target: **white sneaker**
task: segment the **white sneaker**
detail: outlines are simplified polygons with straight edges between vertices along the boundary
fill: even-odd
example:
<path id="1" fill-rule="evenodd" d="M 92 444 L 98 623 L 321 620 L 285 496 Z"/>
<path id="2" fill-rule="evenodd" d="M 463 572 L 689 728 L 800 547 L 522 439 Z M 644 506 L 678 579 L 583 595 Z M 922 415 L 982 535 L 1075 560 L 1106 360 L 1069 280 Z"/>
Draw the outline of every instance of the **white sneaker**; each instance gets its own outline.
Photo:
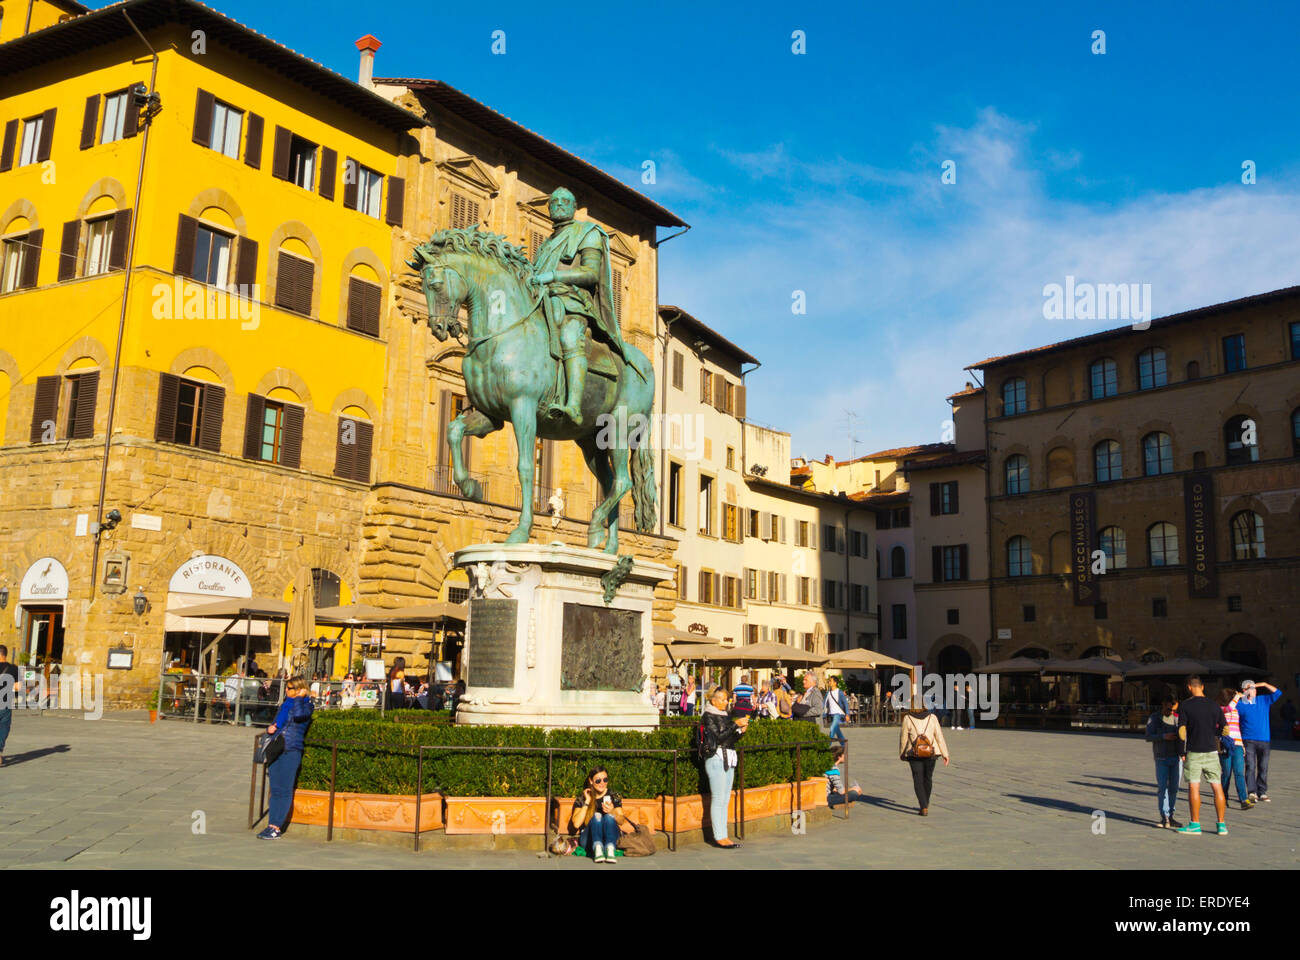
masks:
<path id="1" fill-rule="evenodd" d="M 594 858 L 594 862 L 599 863 L 604 862 L 604 846 L 601 842 L 596 842 L 593 848 Z"/>
<path id="2" fill-rule="evenodd" d="M 956 726 L 955 729 L 961 731 L 959 730 L 963 730 L 963 727 L 961 726 Z"/>

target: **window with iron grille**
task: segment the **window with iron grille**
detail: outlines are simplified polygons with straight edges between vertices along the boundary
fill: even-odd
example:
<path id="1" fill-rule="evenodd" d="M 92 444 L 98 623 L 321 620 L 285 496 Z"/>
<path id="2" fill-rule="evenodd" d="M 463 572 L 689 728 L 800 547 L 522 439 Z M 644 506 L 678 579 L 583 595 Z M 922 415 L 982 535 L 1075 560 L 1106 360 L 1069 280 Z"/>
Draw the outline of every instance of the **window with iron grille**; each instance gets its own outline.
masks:
<path id="1" fill-rule="evenodd" d="M 465 603 L 469 598 L 469 590 L 465 587 L 448 587 L 448 602 L 455 604 Z"/>
<path id="2" fill-rule="evenodd" d="M 1240 595 L 1229 595 L 1227 598 L 1227 608 L 1229 612 L 1242 612 L 1243 608 L 1242 599 Z"/>

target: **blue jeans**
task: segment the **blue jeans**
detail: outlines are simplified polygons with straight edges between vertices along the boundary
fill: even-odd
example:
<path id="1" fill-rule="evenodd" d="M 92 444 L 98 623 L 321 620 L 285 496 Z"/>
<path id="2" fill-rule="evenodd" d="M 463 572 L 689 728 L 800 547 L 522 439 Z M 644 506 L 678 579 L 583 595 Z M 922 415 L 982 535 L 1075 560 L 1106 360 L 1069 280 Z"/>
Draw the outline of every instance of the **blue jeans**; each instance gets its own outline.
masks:
<path id="1" fill-rule="evenodd" d="M 967 725 L 968 729 L 972 729 L 975 727 L 976 717 L 976 712 L 974 708 L 969 708 L 966 710 L 967 716 Z"/>
<path id="2" fill-rule="evenodd" d="M 728 839 L 728 806 L 735 774 L 734 768 L 724 770 L 724 762 L 721 756 L 716 754 L 705 761 L 704 766 L 710 789 L 710 823 L 715 841 Z"/>
<path id="3" fill-rule="evenodd" d="M 1180 757 L 1175 757 L 1155 759 L 1157 787 L 1157 805 L 1158 815 L 1163 819 L 1171 818 L 1175 814 L 1180 777 Z"/>
<path id="4" fill-rule="evenodd" d="M 596 812 L 589 823 L 581 829 L 579 840 L 579 845 L 583 847 L 590 856 L 594 852 L 594 843 L 600 843 L 611 848 L 616 845 L 620 831 L 615 816 Z"/>
<path id="5" fill-rule="evenodd" d="M 1270 749 L 1270 742 L 1266 740 L 1245 740 L 1244 744 L 1246 779 L 1248 792 L 1258 795 L 1265 795 L 1267 791 L 1267 784 Z"/>
<path id="6" fill-rule="evenodd" d="M 283 831 L 287 824 L 291 811 L 296 778 L 302 758 L 302 752 L 298 750 L 287 750 L 268 767 L 270 786 L 270 797 L 268 823 Z"/>
<path id="7" fill-rule="evenodd" d="M 1244 747 L 1233 742 L 1230 754 L 1220 756 L 1221 766 L 1221 783 L 1224 789 L 1225 794 L 1235 772 L 1238 800 L 1244 802 L 1247 796 Z"/>
<path id="8" fill-rule="evenodd" d="M 830 723 L 829 738 L 838 740 L 842 743 L 847 742 L 840 730 L 840 726 L 844 718 L 841 714 L 835 714 L 830 717 Z"/>
<path id="9" fill-rule="evenodd" d="M 10 732 L 13 712 L 11 709 L 0 708 L 0 754 L 2 754 Z"/>

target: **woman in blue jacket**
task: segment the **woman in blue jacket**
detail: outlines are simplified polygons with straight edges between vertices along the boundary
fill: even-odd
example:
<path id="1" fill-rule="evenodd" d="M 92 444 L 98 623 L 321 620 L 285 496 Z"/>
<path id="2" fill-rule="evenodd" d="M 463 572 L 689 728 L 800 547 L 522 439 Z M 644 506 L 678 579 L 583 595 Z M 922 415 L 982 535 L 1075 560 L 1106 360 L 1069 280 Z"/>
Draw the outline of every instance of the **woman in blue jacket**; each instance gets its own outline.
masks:
<path id="1" fill-rule="evenodd" d="M 290 816 L 297 774 L 301 763 L 305 737 L 312 718 L 313 708 L 309 690 L 305 682 L 298 678 L 292 678 L 287 685 L 286 694 L 273 723 L 266 731 L 271 734 L 281 730 L 286 748 L 268 767 L 270 784 L 269 825 L 258 835 L 259 839 L 276 839 L 281 836 Z"/>

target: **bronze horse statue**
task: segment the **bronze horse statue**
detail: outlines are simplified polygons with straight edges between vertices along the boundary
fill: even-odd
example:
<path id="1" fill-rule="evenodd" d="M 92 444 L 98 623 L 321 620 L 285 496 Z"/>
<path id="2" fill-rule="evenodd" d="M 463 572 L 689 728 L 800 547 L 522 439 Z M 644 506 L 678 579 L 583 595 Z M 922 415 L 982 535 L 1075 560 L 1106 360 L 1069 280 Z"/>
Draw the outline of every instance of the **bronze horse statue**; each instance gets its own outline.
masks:
<path id="1" fill-rule="evenodd" d="M 416 247 L 408 265 L 419 271 L 429 313 L 428 326 L 438 341 L 468 336 L 462 367 L 470 408 L 451 421 L 447 434 L 455 482 L 466 499 L 482 500 L 482 485 L 468 474 L 460 444 L 465 436 L 484 437 L 512 423 L 518 448 L 517 472 L 521 493 L 520 520 L 505 543 L 527 543 L 533 520 L 535 439 L 575 440 L 599 484 L 602 499 L 589 518 L 588 547 L 617 554 L 619 505 L 625 495 L 632 493 L 637 529 L 649 533 L 657 522 L 657 500 L 649 435 L 654 397 L 654 372 L 648 357 L 631 343 L 623 346 L 633 370 L 597 339 L 587 336 L 590 367 L 581 401 L 582 425 L 542 414 L 552 399 L 563 395 L 562 366 L 553 353 L 553 338 L 541 303 L 545 292 L 524 252 L 501 236 L 471 228 L 438 230 L 430 240 Z M 468 312 L 468 328 L 464 331 L 458 317 L 461 306 Z"/>

